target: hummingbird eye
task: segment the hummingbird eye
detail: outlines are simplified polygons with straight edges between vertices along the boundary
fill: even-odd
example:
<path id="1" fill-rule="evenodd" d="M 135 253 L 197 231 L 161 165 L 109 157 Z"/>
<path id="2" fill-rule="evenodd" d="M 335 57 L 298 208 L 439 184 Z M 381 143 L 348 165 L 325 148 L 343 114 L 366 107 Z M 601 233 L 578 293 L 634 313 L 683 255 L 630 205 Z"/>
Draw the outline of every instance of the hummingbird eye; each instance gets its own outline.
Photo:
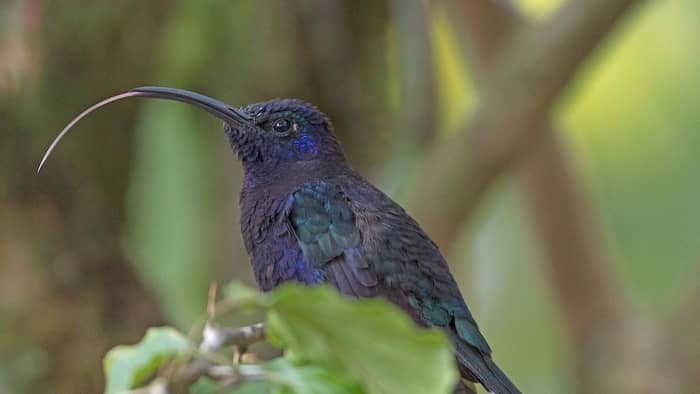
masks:
<path id="1" fill-rule="evenodd" d="M 286 134 L 289 130 L 291 126 L 291 122 L 287 119 L 283 118 L 274 121 L 273 125 L 272 123 L 272 131 L 278 134 Z"/>

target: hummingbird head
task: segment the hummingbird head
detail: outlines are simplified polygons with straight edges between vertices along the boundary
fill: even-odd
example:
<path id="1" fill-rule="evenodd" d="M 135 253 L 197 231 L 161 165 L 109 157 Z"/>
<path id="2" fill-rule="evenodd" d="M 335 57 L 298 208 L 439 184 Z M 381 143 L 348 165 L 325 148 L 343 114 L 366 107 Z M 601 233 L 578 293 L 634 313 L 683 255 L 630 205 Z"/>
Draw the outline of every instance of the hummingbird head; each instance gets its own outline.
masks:
<path id="1" fill-rule="evenodd" d="M 238 155 L 248 176 L 262 179 L 287 174 L 291 171 L 307 171 L 316 166 L 332 166 L 346 163 L 340 144 L 334 134 L 332 126 L 327 116 L 314 106 L 296 99 L 276 99 L 268 101 L 242 106 L 241 111 L 252 120 L 244 124 L 227 122 L 224 126 L 226 134 L 233 149 Z"/>
<path id="2" fill-rule="evenodd" d="M 340 145 L 333 132 L 333 128 L 327 116 L 314 106 L 295 99 L 277 99 L 248 105 L 238 108 L 206 96 L 190 91 L 164 87 L 140 87 L 104 100 L 87 109 L 71 121 L 53 141 L 42 159 L 39 170 L 63 136 L 81 119 L 96 109 L 115 101 L 131 97 L 153 98 L 179 101 L 198 107 L 223 120 L 225 133 L 230 143 L 243 165 L 247 181 L 256 183 L 274 181 L 289 176 L 298 177 L 299 173 L 311 171 L 315 167 L 325 168 L 345 165 L 345 159 Z"/>

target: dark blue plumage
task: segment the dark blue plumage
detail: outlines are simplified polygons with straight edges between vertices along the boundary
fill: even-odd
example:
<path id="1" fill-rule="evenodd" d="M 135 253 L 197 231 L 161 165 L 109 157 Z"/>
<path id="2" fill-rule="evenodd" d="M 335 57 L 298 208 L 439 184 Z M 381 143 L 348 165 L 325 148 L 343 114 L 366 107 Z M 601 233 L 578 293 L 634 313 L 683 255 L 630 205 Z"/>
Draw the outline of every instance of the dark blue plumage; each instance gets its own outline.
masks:
<path id="1" fill-rule="evenodd" d="M 515 393 L 519 392 L 491 359 L 491 349 L 479 330 L 438 248 L 401 207 L 355 172 L 348 166 L 328 119 L 313 106 L 294 100 L 285 99 L 250 105 L 241 110 L 254 120 L 249 124 L 225 124 L 226 132 L 244 167 L 245 175 L 240 199 L 242 233 L 251 258 L 257 282 L 263 290 L 269 290 L 285 281 L 293 280 L 308 284 L 329 283 L 337 287 L 342 294 L 359 297 L 385 297 L 406 311 L 419 325 L 442 327 L 452 341 L 463 378 L 482 383 L 489 391 L 500 393 Z"/>

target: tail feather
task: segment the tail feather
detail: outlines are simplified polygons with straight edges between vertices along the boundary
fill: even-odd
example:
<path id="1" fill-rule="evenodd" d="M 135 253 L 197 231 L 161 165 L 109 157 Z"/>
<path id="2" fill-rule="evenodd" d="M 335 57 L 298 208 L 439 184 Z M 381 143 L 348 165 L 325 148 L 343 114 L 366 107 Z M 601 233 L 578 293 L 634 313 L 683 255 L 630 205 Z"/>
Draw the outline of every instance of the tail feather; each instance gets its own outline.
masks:
<path id="1" fill-rule="evenodd" d="M 455 355 L 459 363 L 460 371 L 465 379 L 477 381 L 483 385 L 489 392 L 497 394 L 519 394 L 521 393 L 500 368 L 499 368 L 488 354 L 484 354 L 474 347 L 465 342 L 453 331 L 449 330 L 448 333 L 455 349 Z"/>

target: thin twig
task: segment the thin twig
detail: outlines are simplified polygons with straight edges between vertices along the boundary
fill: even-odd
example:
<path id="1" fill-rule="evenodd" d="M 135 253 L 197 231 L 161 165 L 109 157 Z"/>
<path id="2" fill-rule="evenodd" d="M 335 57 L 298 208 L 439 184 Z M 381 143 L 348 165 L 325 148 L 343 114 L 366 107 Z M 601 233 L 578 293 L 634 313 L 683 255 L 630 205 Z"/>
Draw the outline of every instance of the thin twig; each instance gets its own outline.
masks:
<path id="1" fill-rule="evenodd" d="M 176 366 L 175 370 L 170 370 L 166 380 L 167 393 L 178 392 L 186 392 L 191 384 L 201 377 L 206 377 L 223 382 L 228 385 L 237 383 L 241 378 L 258 379 L 264 375 L 264 371 L 261 366 L 242 364 L 236 362 L 230 363 L 230 365 L 217 362 L 216 352 L 222 349 L 233 346 L 240 349 L 244 349 L 253 344 L 264 341 L 265 337 L 264 324 L 260 323 L 242 327 L 234 328 L 219 327 L 207 321 L 202 333 L 202 340 L 199 347 L 199 352 L 195 357 L 185 364 Z M 162 384 L 162 380 L 156 379 L 153 384 Z"/>
<path id="2" fill-rule="evenodd" d="M 259 323 L 244 327 L 234 328 L 217 327 L 207 322 L 203 331 L 203 339 L 200 345 L 200 350 L 209 352 L 218 350 L 230 346 L 247 347 L 255 343 L 262 342 L 265 338 L 264 326 L 263 323 Z"/>
<path id="3" fill-rule="evenodd" d="M 216 302 L 218 287 L 217 283 L 213 282 L 210 286 L 208 294 L 207 309 L 207 315 L 210 320 L 214 318 L 216 314 Z"/>

